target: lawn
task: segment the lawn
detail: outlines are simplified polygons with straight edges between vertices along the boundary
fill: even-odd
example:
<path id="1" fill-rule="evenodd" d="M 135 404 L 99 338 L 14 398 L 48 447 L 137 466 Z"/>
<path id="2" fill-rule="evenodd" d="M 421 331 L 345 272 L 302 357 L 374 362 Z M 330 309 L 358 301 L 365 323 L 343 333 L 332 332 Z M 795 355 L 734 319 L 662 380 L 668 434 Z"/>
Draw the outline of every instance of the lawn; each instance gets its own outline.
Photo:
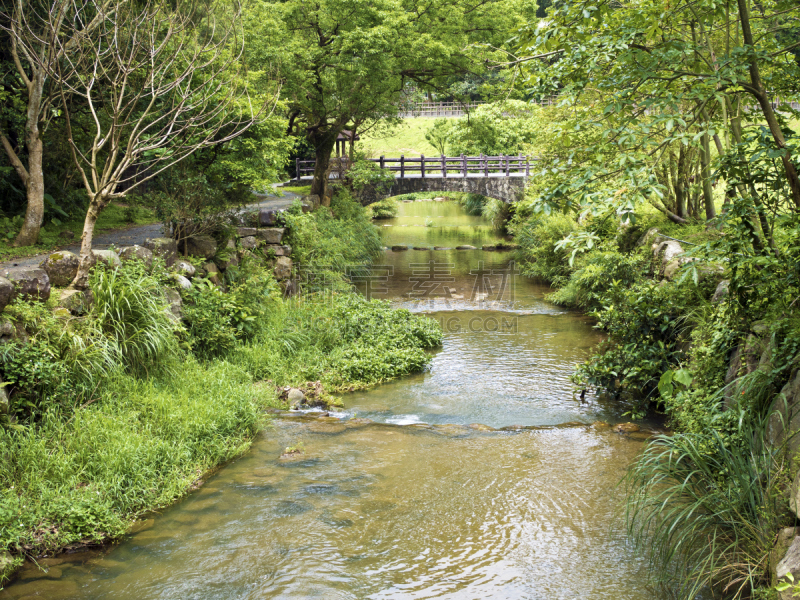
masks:
<path id="1" fill-rule="evenodd" d="M 360 149 L 366 152 L 369 156 L 376 157 L 382 156 L 397 157 L 403 155 L 411 157 L 417 157 L 423 154 L 429 156 L 436 156 L 440 154 L 425 138 L 426 131 L 433 126 L 434 118 L 417 117 L 404 119 L 399 126 L 375 130 L 362 135 L 359 144 Z"/>

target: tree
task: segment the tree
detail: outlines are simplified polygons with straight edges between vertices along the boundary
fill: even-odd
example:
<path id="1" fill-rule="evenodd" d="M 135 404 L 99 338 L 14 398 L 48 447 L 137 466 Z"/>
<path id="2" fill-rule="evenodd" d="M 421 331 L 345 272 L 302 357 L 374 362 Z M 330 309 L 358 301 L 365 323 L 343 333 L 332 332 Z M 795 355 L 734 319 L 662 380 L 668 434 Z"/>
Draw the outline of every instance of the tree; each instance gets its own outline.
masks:
<path id="1" fill-rule="evenodd" d="M 101 11 L 85 20 L 65 26 L 65 20 L 68 16 L 65 3 L 57 2 L 49 7 L 30 3 L 25 0 L 14 0 L 10 12 L 0 12 L 3 30 L 8 33 L 10 45 L 9 52 L 25 98 L 24 115 L 20 115 L 22 135 L 16 136 L 10 119 L 0 120 L 0 142 L 11 164 L 25 187 L 27 202 L 26 212 L 22 227 L 14 242 L 16 246 L 32 245 L 37 242 L 45 211 L 44 200 L 45 193 L 43 163 L 44 148 L 43 134 L 50 119 L 54 116 L 53 105 L 57 98 L 49 74 L 63 58 L 66 53 L 74 49 L 80 36 L 89 35 L 99 24 Z"/>
<path id="2" fill-rule="evenodd" d="M 483 71 L 483 60 L 494 54 L 490 46 L 472 46 L 477 43 L 501 45 L 511 28 L 517 24 L 517 0 L 487 0 L 483 2 L 455 0 L 336 0 L 271 2 L 262 0 L 250 15 L 249 39 L 256 38 L 251 47 L 261 46 L 249 56 L 259 63 L 267 62 L 277 65 L 284 81 L 284 95 L 289 107 L 289 133 L 304 137 L 314 149 L 316 162 L 312 192 L 327 198 L 330 159 L 338 134 L 351 123 L 385 115 L 398 104 L 406 82 L 413 81 L 421 88 L 444 87 L 451 74 Z M 262 41 L 277 30 L 284 33 L 272 37 L 267 44 Z"/>
<path id="3" fill-rule="evenodd" d="M 588 1 L 560 1 L 549 8 L 547 22 L 531 23 L 523 33 L 522 58 L 516 63 L 524 67 L 531 88 L 539 93 L 560 92 L 565 105 L 579 102 L 596 110 L 580 127 L 602 131 L 602 144 L 584 151 L 587 160 L 560 165 L 562 177 L 542 198 L 556 203 L 568 201 L 578 210 L 615 211 L 624 216 L 639 202 L 652 199 L 674 220 L 684 220 L 686 180 L 696 173 L 707 219 L 714 219 L 712 153 L 722 155 L 743 144 L 748 106 L 754 104 L 774 143 L 776 156 L 781 162 L 793 210 L 800 210 L 800 184 L 791 145 L 787 143 L 779 114 L 771 106 L 769 94 L 785 94 L 787 82 L 796 81 L 798 69 L 791 50 L 799 46 L 796 38 L 780 35 L 797 27 L 800 8 L 794 0 L 771 0 L 759 4 L 757 16 L 751 17 L 747 0 L 659 1 L 643 3 L 612 0 Z M 751 215 L 754 225 L 754 245 L 765 248 L 771 235 L 758 195 L 740 185 L 734 192 L 752 203 Z M 671 193 L 670 209 L 657 199 Z"/>
<path id="4" fill-rule="evenodd" d="M 55 62 L 37 61 L 38 66 L 59 90 L 72 156 L 90 201 L 81 239 L 80 265 L 73 286 L 84 287 L 93 262 L 92 239 L 97 218 L 111 200 L 122 196 L 199 150 L 234 139 L 253 126 L 267 103 L 253 106 L 238 70 L 242 39 L 237 34 L 238 12 L 219 18 L 217 5 L 179 5 L 177 9 L 156 0 L 137 5 L 123 0 L 111 0 L 100 5 L 96 0 L 54 0 L 43 23 L 46 36 L 57 41 L 59 31 L 77 42 Z M 27 49 L 36 45 L 36 33 L 20 19 L 14 29 L 16 43 Z M 90 117 L 81 125 L 88 130 L 78 137 L 75 125 L 75 115 L 84 110 Z M 97 24 L 87 32 L 75 25 L 93 19 Z"/>

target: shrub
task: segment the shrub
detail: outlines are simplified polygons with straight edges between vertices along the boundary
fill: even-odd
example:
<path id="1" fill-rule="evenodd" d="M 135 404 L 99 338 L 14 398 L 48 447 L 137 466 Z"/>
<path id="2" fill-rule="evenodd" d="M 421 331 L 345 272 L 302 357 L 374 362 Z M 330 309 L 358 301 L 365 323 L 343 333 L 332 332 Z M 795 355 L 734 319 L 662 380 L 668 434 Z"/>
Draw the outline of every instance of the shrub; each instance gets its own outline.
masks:
<path id="1" fill-rule="evenodd" d="M 694 433 L 658 436 L 648 444 L 640 457 L 630 468 L 625 481 L 628 495 L 627 514 L 628 529 L 637 544 L 648 552 L 652 572 L 660 581 L 676 588 L 676 597 L 695 598 L 703 588 L 718 588 L 728 598 L 748 598 L 755 587 L 771 582 L 769 554 L 772 549 L 776 531 L 792 521 L 787 513 L 782 491 L 788 477 L 784 448 L 768 444 L 765 433 L 766 420 L 743 411 L 736 415 L 734 436 L 724 436 L 714 429 L 701 434 Z"/>
<path id="2" fill-rule="evenodd" d="M 570 252 L 565 249 L 556 249 L 557 244 L 571 233 L 577 229 L 577 223 L 567 215 L 559 214 L 546 215 L 542 214 L 537 214 L 515 228 L 516 240 L 519 245 L 517 256 L 523 274 L 529 277 L 537 278 L 550 283 L 555 287 L 560 287 L 566 283 L 573 270 L 569 263 Z"/>
<path id="3" fill-rule="evenodd" d="M 396 199 L 392 198 L 386 198 L 374 203 L 369 206 L 373 219 L 384 219 L 393 218 L 397 215 L 398 209 L 398 203 Z"/>

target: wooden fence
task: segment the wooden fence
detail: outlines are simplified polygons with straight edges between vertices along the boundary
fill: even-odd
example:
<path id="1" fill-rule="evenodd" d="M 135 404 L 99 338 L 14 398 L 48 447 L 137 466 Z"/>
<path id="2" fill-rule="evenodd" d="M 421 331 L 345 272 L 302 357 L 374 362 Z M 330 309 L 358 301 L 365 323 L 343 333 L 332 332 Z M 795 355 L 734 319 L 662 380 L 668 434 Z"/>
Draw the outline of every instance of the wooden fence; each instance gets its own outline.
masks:
<path id="1" fill-rule="evenodd" d="M 501 155 L 497 156 L 467 156 L 447 157 L 442 155 L 437 157 L 427 157 L 423 155 L 418 158 L 405 157 L 393 158 L 381 157 L 367 160 L 378 164 L 381 168 L 396 173 L 399 178 L 414 177 L 465 177 L 469 175 L 487 176 L 529 176 L 531 163 L 539 159 L 522 155 L 514 156 Z M 296 159 L 297 180 L 307 176 L 313 176 L 316 161 Z M 336 178 L 347 169 L 349 160 L 345 158 L 332 158 L 331 176 Z"/>

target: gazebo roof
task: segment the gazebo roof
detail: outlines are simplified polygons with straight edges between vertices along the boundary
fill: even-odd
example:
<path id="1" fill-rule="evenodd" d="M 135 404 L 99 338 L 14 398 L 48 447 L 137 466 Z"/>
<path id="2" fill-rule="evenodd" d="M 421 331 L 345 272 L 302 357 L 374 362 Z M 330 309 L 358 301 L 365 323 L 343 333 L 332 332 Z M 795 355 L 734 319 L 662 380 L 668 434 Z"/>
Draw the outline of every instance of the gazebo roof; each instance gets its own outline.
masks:
<path id="1" fill-rule="evenodd" d="M 360 141 L 360 138 L 357 134 L 353 139 L 353 132 L 349 130 L 341 130 L 343 131 L 337 135 L 337 141 Z"/>

